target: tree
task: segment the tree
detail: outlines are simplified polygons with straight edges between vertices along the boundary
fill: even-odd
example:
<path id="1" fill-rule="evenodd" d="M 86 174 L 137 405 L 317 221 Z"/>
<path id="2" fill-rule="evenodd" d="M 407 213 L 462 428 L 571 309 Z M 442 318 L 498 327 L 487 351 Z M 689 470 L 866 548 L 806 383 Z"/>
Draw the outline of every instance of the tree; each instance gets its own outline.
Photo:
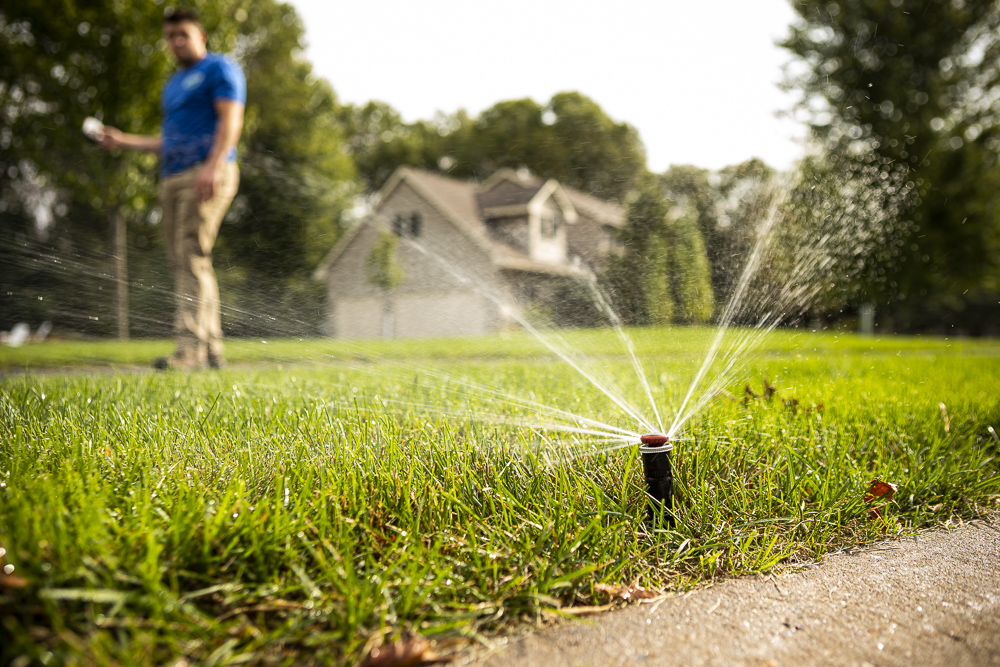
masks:
<path id="1" fill-rule="evenodd" d="M 720 305 L 728 301 L 731 291 L 755 240 L 757 228 L 766 217 L 773 198 L 771 183 L 775 171 L 759 159 L 753 158 L 737 165 L 728 166 L 713 174 L 703 169 L 687 165 L 673 166 L 658 178 L 664 193 L 685 215 L 676 221 L 676 234 L 682 247 L 690 248 L 683 256 L 677 258 L 679 263 L 690 262 L 692 267 L 684 272 L 692 278 L 684 283 L 691 292 L 686 301 L 699 304 L 685 318 L 693 322 L 704 321 L 707 317 L 699 314 L 713 311 L 716 299 Z M 690 227 L 692 222 L 696 225 L 698 234 Z M 703 276 L 707 283 L 699 283 Z"/>
<path id="2" fill-rule="evenodd" d="M 349 208 L 358 189 L 335 94 L 327 82 L 314 76 L 311 64 L 297 55 L 303 47 L 304 29 L 292 6 L 273 2 L 255 2 L 236 15 L 238 30 L 229 48 L 245 68 L 248 82 L 246 121 L 241 144 L 241 188 L 221 230 L 216 252 L 218 264 L 236 269 L 219 272 L 224 301 L 232 306 L 224 311 L 224 322 L 229 333 L 256 335 L 274 332 L 290 335 L 308 335 L 316 333 L 323 295 L 322 288 L 310 280 L 310 272 L 339 237 L 341 212 Z"/>
<path id="3" fill-rule="evenodd" d="M 711 272 L 703 238 L 692 208 L 682 209 L 682 214 L 670 221 L 670 229 L 673 246 L 671 250 L 671 258 L 672 280 L 677 303 L 679 307 L 678 321 L 689 324 L 703 324 L 711 318 L 714 308 L 714 296 L 711 281 Z"/>
<path id="4" fill-rule="evenodd" d="M 710 319 L 714 307 L 709 268 L 704 243 L 691 208 L 682 206 L 666 197 L 657 179 L 647 176 L 631 196 L 627 211 L 627 225 L 620 235 L 625 249 L 623 255 L 612 258 L 604 279 L 624 320 L 631 323 L 668 324 L 672 322 L 701 323 Z"/>
<path id="5" fill-rule="evenodd" d="M 637 132 L 631 125 L 614 121 L 592 100 L 576 92 L 556 93 L 545 106 L 530 99 L 503 101 L 484 111 L 476 118 L 470 118 L 464 111 L 406 125 L 392 108 L 379 102 L 345 110 L 343 121 L 353 131 L 352 147 L 362 178 L 371 189 L 379 188 L 398 165 L 407 164 L 444 172 L 454 177 L 484 179 L 498 169 L 526 167 L 538 175 L 604 198 L 621 201 L 645 171 L 645 151 Z"/>
<path id="6" fill-rule="evenodd" d="M 145 214 L 155 194 L 154 159 L 144 155 L 109 155 L 87 145 L 79 130 L 84 118 L 91 114 L 131 132 L 155 132 L 157 113 L 156 98 L 148 94 L 160 84 L 169 67 L 165 55 L 153 47 L 160 35 L 160 9 L 148 3 L 122 4 L 68 0 L 55 12 L 47 2 L 17 1 L 6 3 L 0 15 L 0 150 L 0 189 L 7 204 L 45 222 L 44 228 L 3 230 L 7 238 L 18 234 L 23 246 L 17 250 L 50 255 L 52 246 L 36 245 L 42 235 L 62 238 L 65 250 L 92 258 L 84 269 L 90 276 L 79 276 L 71 295 L 59 295 L 65 276 L 35 274 L 36 285 L 50 296 L 50 304 L 69 305 L 80 292 L 81 280 L 93 293 L 113 294 L 118 286 L 118 335 L 127 335 L 124 263 L 125 224 L 146 225 Z M 105 334 L 112 318 L 91 314 L 77 320 Z M 28 191 L 48 199 L 47 206 L 32 206 L 21 196 Z M 13 276 L 16 290 L 24 289 L 23 276 Z M 71 209 L 74 215 L 72 224 L 65 216 Z M 113 265 L 116 280 L 107 280 Z M 91 303 L 90 312 L 101 311 Z"/>
<path id="7" fill-rule="evenodd" d="M 162 307 L 172 296 L 159 240 L 155 156 L 105 152 L 87 143 L 78 130 L 85 116 L 94 115 L 129 132 L 156 133 L 160 119 L 159 91 L 174 65 L 161 46 L 162 7 L 154 3 L 66 0 L 57 12 L 40 0 L 15 0 L 4 5 L 0 18 L 0 204 L 4 237 L 19 242 L 8 257 L 15 270 L 3 272 L 4 293 L 42 292 L 47 312 L 60 311 L 60 325 L 97 334 L 109 334 L 110 246 L 113 219 L 129 225 L 129 270 L 134 328 L 145 334 L 166 334 L 171 329 Z M 339 218 L 357 190 L 351 157 L 344 148 L 336 98 L 328 85 L 312 76 L 310 65 L 296 55 L 302 48 L 303 28 L 292 7 L 273 1 L 217 0 L 197 3 L 213 50 L 232 53 L 244 65 L 249 83 L 246 121 L 240 148 L 242 187 L 221 229 L 216 255 L 223 300 L 223 321 L 228 333 L 315 332 L 322 290 L 309 280 L 308 271 L 337 239 Z M 19 295 L 20 312 L 35 313 Z M 33 224 L 33 218 L 47 220 L 43 229 Z M 4 318 L 15 309 L 3 308 Z"/>
<path id="8" fill-rule="evenodd" d="M 399 237 L 389 231 L 380 231 L 379 235 L 373 246 L 366 263 L 369 282 L 383 291 L 382 335 L 386 338 L 394 336 L 394 309 L 393 298 L 394 290 L 404 282 L 405 275 L 398 258 Z"/>
<path id="9" fill-rule="evenodd" d="M 868 286 L 867 293 L 892 309 L 899 326 L 924 327 L 931 323 L 920 315 L 929 312 L 962 320 L 961 311 L 1000 284 L 998 209 L 1000 205 L 1000 165 L 1000 113 L 993 101 L 1000 95 L 1000 4 L 994 0 L 978 2 L 925 2 L 921 0 L 797 0 L 792 4 L 800 18 L 782 45 L 802 61 L 802 72 L 789 75 L 786 85 L 803 93 L 800 109 L 809 117 L 814 136 L 834 158 L 830 162 L 846 166 L 853 157 L 870 162 L 869 152 L 882 164 L 905 165 L 918 191 L 900 216 L 895 246 L 900 248 L 881 280 Z"/>
<path id="10" fill-rule="evenodd" d="M 649 238 L 642 266 L 642 285 L 646 315 L 646 323 L 657 325 L 667 325 L 673 322 L 675 310 L 675 303 L 671 288 L 671 269 L 669 257 L 663 235 L 655 234 Z"/>

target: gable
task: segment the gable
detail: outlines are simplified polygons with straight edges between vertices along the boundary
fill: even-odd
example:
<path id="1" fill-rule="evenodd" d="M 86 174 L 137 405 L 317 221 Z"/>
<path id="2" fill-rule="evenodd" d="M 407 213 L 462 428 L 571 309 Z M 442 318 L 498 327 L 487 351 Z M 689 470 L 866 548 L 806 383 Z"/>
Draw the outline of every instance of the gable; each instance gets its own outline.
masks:
<path id="1" fill-rule="evenodd" d="M 413 237 L 411 226 L 403 225 L 397 256 L 404 275 L 403 283 L 394 291 L 399 294 L 418 293 L 460 288 L 467 290 L 469 280 L 488 285 L 495 284 L 497 273 L 490 253 L 454 222 L 409 181 L 404 180 L 394 186 L 380 204 L 377 211 L 366 218 L 338 250 L 337 254 L 326 264 L 324 273 L 317 272 L 317 278 L 328 282 L 331 293 L 340 296 L 378 295 L 382 291 L 368 280 L 368 258 L 380 233 L 393 233 L 393 222 L 398 216 L 408 223 L 416 215 L 420 220 L 418 235 Z"/>

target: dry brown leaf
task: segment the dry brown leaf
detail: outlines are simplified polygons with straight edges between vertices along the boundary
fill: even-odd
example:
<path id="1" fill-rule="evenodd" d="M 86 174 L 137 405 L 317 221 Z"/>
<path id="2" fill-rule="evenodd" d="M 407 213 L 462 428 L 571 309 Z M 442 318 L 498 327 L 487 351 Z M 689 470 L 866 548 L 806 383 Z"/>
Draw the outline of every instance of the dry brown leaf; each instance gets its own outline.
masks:
<path id="1" fill-rule="evenodd" d="M 657 598 L 663 595 L 663 592 L 650 589 L 646 589 L 636 584 L 629 586 L 618 586 L 598 582 L 594 586 L 595 590 L 599 592 L 613 597 L 617 597 L 627 602 L 645 600 Z"/>
<path id="2" fill-rule="evenodd" d="M 28 584 L 28 580 L 22 577 L 15 575 L 8 575 L 0 572 L 0 588 L 6 587 L 7 588 L 25 588 Z"/>
<path id="3" fill-rule="evenodd" d="M 776 390 L 775 386 L 771 384 L 766 377 L 763 379 L 764 389 L 762 395 L 763 399 L 770 402 L 774 396 Z"/>
<path id="4" fill-rule="evenodd" d="M 898 488 L 897 485 L 888 482 L 882 481 L 877 478 L 871 481 L 869 488 L 864 497 L 865 503 L 873 503 L 877 498 L 884 498 L 891 501 Z"/>
<path id="5" fill-rule="evenodd" d="M 431 643 L 419 636 L 409 636 L 401 639 L 389 645 L 373 648 L 363 663 L 361 667 L 416 667 L 441 663 L 449 661 L 451 657 L 441 657 L 434 654 L 431 650 Z"/>

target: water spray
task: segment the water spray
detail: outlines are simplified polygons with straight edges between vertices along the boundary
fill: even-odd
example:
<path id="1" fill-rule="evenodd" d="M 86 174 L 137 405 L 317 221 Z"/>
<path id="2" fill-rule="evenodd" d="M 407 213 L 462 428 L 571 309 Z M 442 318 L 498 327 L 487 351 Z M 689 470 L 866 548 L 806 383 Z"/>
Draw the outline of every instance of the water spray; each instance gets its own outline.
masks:
<path id="1" fill-rule="evenodd" d="M 643 468 L 649 499 L 647 507 L 647 521 L 654 526 L 661 521 L 668 527 L 674 527 L 674 517 L 672 511 L 673 481 L 670 454 L 672 447 L 669 436 L 661 433 L 649 433 L 641 436 L 639 451 L 642 457 Z"/>

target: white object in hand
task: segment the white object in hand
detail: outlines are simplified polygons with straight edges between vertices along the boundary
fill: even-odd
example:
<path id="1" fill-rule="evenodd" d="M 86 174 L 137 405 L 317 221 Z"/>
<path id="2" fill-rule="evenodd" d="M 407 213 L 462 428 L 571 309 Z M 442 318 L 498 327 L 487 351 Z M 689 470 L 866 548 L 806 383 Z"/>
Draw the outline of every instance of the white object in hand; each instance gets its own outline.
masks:
<path id="1" fill-rule="evenodd" d="M 83 134 L 89 139 L 95 142 L 100 142 L 104 135 L 104 126 L 101 121 L 94 117 L 87 117 L 84 121 L 82 127 Z"/>

